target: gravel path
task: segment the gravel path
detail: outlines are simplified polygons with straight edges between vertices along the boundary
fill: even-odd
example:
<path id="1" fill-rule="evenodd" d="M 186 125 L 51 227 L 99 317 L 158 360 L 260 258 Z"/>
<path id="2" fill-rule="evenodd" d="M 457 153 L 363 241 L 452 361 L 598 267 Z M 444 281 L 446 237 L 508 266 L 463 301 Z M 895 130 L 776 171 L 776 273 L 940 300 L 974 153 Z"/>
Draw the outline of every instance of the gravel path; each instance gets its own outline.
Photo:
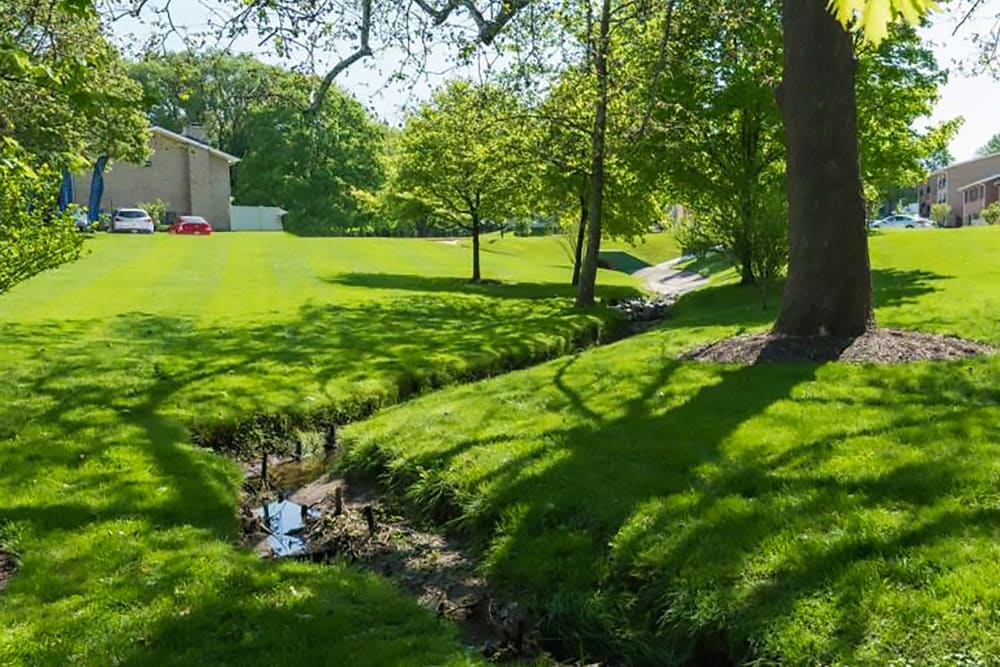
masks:
<path id="1" fill-rule="evenodd" d="M 683 257 L 639 270 L 634 275 L 640 278 L 648 288 L 660 295 L 675 299 L 704 285 L 709 280 L 700 274 L 695 272 L 678 269 L 678 265 L 691 259 L 687 257 Z"/>

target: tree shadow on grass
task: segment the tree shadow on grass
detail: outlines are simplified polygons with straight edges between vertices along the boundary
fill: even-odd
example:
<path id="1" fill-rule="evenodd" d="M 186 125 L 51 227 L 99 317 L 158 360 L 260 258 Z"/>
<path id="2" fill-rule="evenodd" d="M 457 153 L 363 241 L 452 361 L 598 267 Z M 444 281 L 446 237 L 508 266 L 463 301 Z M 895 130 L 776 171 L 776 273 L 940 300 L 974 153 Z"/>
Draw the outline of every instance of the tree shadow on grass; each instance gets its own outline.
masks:
<path id="1" fill-rule="evenodd" d="M 111 661 L 101 642 L 132 644 L 134 631 L 153 641 L 156 636 L 191 637 L 183 655 L 203 657 L 192 661 L 261 664 L 284 651 L 282 633 L 306 639 L 297 655 L 313 655 L 344 642 L 315 643 L 325 629 L 319 617 L 307 619 L 317 602 L 304 603 L 285 613 L 249 612 L 239 590 L 189 604 L 183 618 L 170 619 L 183 605 L 161 604 L 180 588 L 208 586 L 215 574 L 207 564 L 217 564 L 239 533 L 236 500 L 241 474 L 231 463 L 190 445 L 186 425 L 230 419 L 257 412 L 308 414 L 312 409 L 346 415 L 359 404 L 366 409 L 391 404 L 415 392 L 471 378 L 491 375 L 572 351 L 592 342 L 606 322 L 600 312 L 573 312 L 562 299 L 496 299 L 483 294 L 420 294 L 363 304 L 304 306 L 297 315 L 265 322 L 204 324 L 188 319 L 132 312 L 109 320 L 0 324 L 5 345 L 0 367 L 0 457 L 5 461 L 0 475 L 0 521 L 24 526 L 34 537 L 26 542 L 24 566 L 6 594 L 17 603 L 21 636 L 40 641 L 54 632 L 73 636 L 45 653 L 55 663 L 76 650 L 96 664 Z M 245 640 L 260 656 L 245 657 L 238 646 L 208 642 L 188 619 L 209 619 L 237 627 L 244 612 L 275 632 Z M 346 613 L 366 613 L 366 628 L 391 634 L 376 605 L 364 604 L 364 596 L 391 586 L 358 577 L 356 588 L 339 593 Z M 86 611 L 65 614 L 65 623 L 43 613 L 40 601 L 68 606 L 83 593 L 94 598 Z M 313 589 L 332 591 L 338 571 L 315 570 L 308 578 Z M 250 558 L 231 565 L 254 578 L 269 567 Z M 164 535 L 179 536 L 174 555 L 164 553 L 153 544 Z M 419 640 L 410 629 L 402 629 L 397 648 Z M 149 571 L 167 570 L 180 572 L 140 584 Z M 266 587 L 243 589 L 250 598 L 268 593 Z M 401 663 L 416 664 L 425 659 L 418 651 Z M 441 641 L 447 634 L 436 631 L 427 641 Z M 146 618 L 133 628 L 124 617 Z M 416 613 L 411 603 L 400 618 Z M 141 625 L 157 618 L 155 629 Z M 0 641 L 0 658 L 9 655 Z M 120 560 L 108 556 L 122 549 Z"/>
<path id="2" fill-rule="evenodd" d="M 375 273 L 347 273 L 324 278 L 330 283 L 354 287 L 429 293 L 449 293 L 484 296 L 495 298 L 530 300 L 558 298 L 569 299 L 575 297 L 576 289 L 567 283 L 553 283 L 519 282 L 499 283 L 486 281 L 478 284 L 470 282 L 466 279 L 449 277 L 433 277 L 418 275 Z M 600 285 L 597 293 L 605 300 L 638 295 L 640 290 L 631 287 Z"/>
<path id="3" fill-rule="evenodd" d="M 597 367 L 568 363 L 551 366 L 555 391 L 578 416 L 566 427 L 538 436 L 534 447 L 469 481 L 480 496 L 469 509 L 479 535 L 493 535 L 486 556 L 491 579 L 531 600 L 570 654 L 619 655 L 636 664 L 697 664 L 714 656 L 794 665 L 808 659 L 825 664 L 884 663 L 891 654 L 932 661 L 953 651 L 992 656 L 998 648 L 996 621 L 965 613 L 957 600 L 947 618 L 938 613 L 952 570 L 1000 555 L 992 537 L 1000 527 L 1000 515 L 987 499 L 1000 468 L 1000 412 L 995 388 L 1000 372 L 989 360 L 871 369 L 799 364 L 738 368 L 667 362 L 647 377 L 621 379 L 621 404 L 616 409 L 589 392 Z M 428 451 L 415 460 L 431 470 L 464 465 L 448 449 Z M 994 580 L 986 580 L 981 590 L 961 593 L 966 605 L 987 604 Z M 462 449 L 462 457 L 478 457 L 474 450 Z"/>
<path id="4" fill-rule="evenodd" d="M 875 307 L 894 307 L 916 303 L 920 297 L 942 289 L 942 282 L 954 280 L 954 276 L 949 276 L 926 270 L 904 270 L 888 268 L 872 270 L 873 300 Z"/>

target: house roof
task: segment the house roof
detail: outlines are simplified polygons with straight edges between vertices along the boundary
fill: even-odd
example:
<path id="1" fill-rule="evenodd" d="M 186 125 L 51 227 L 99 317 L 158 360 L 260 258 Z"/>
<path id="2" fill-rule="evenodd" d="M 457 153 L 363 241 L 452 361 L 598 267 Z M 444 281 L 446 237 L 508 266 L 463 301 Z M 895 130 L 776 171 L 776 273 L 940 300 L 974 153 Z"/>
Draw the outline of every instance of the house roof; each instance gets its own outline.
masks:
<path id="1" fill-rule="evenodd" d="M 1000 158 L 1000 152 L 978 157 L 973 159 L 955 163 L 934 171 L 930 174 L 931 176 L 945 172 L 958 167 L 994 158 Z"/>
<path id="2" fill-rule="evenodd" d="M 966 185 L 958 188 L 959 191 L 963 191 L 972 187 L 983 184 L 987 184 L 996 181 L 1000 181 L 1000 173 L 999 173 L 990 177 L 973 182 Z"/>
<path id="3" fill-rule="evenodd" d="M 208 151 L 212 155 L 226 160 L 228 164 L 232 165 L 240 162 L 241 159 L 189 137 L 179 134 L 158 126 L 151 127 L 153 133 L 190 146 Z"/>

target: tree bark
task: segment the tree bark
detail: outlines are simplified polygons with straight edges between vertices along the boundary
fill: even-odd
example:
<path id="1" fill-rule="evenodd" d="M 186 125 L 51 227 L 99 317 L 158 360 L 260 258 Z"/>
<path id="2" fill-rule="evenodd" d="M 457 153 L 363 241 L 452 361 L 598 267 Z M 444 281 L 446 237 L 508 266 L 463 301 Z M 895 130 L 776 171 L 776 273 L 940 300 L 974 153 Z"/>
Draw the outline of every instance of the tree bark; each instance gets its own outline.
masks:
<path id="1" fill-rule="evenodd" d="M 576 287 L 579 285 L 584 246 L 586 242 L 586 233 L 589 214 L 587 199 L 586 194 L 581 194 L 579 199 L 580 209 L 580 216 L 576 242 L 574 250 L 574 262 L 572 280 L 572 286 Z"/>
<path id="2" fill-rule="evenodd" d="M 472 216 L 472 233 L 473 255 L 473 259 L 472 282 L 477 283 L 481 281 L 480 262 L 480 221 L 478 216 Z"/>
<path id="3" fill-rule="evenodd" d="M 592 159 L 589 216 L 586 254 L 581 270 L 576 302 L 576 307 L 589 307 L 595 305 L 596 281 L 602 229 L 602 218 L 606 143 L 605 139 L 607 122 L 608 83 L 607 53 L 609 45 L 611 0 L 603 0 L 602 7 L 598 42 L 595 55 L 595 71 L 597 83 L 597 98 L 595 102 L 595 117 L 592 140 Z"/>
<path id="4" fill-rule="evenodd" d="M 774 331 L 790 335 L 859 335 L 873 325 L 871 275 L 859 163 L 856 101 L 854 84 L 856 68 L 852 38 L 828 11 L 826 0 L 783 0 L 783 17 L 785 70 L 778 96 L 784 119 L 786 133 L 790 242 L 789 269 L 781 312 Z"/>
<path id="5" fill-rule="evenodd" d="M 741 286 L 748 286 L 756 283 L 755 277 L 752 269 L 751 252 L 747 249 L 741 251 Z"/>

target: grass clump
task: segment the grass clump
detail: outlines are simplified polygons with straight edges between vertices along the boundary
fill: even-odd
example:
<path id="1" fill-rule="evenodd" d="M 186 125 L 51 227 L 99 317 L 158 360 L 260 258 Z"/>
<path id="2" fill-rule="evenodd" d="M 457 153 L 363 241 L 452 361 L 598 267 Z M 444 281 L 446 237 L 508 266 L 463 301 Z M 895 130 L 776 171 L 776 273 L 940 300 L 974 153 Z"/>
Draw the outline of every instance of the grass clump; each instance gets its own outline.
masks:
<path id="1" fill-rule="evenodd" d="M 743 367 L 677 362 L 676 354 L 695 345 L 768 326 L 774 313 L 762 312 L 754 292 L 725 284 L 683 298 L 672 321 L 652 333 L 525 371 L 424 397 L 346 429 L 347 468 L 372 469 L 374 460 L 399 492 L 417 488 L 413 470 L 435 479 L 436 496 L 412 491 L 408 500 L 419 505 L 445 494 L 457 503 L 450 519 L 478 544 L 491 580 L 529 601 L 563 640 L 566 653 L 621 656 L 637 664 L 688 665 L 723 659 L 754 665 L 996 665 L 1000 657 L 1000 554 L 996 480 L 1000 478 L 1000 361 L 994 358 L 894 366 L 796 364 Z M 878 320 L 884 326 L 909 327 L 999 344 L 1000 272 L 993 259 L 1000 245 L 995 229 L 880 235 L 872 244 Z"/>

